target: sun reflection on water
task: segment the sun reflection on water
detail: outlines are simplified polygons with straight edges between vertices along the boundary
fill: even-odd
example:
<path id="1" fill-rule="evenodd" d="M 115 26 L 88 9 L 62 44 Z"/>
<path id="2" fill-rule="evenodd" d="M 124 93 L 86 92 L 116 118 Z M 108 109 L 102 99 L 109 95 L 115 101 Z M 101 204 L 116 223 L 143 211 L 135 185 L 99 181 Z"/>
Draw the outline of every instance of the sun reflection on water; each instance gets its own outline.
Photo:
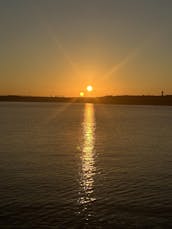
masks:
<path id="1" fill-rule="evenodd" d="M 92 104 L 85 104 L 84 116 L 84 120 L 82 125 L 83 131 L 83 141 L 81 159 L 81 163 L 82 163 L 80 179 L 81 193 L 80 197 L 79 202 L 83 207 L 83 210 L 86 210 L 89 204 L 91 204 L 94 200 L 95 202 L 94 193 L 94 177 L 96 172 L 95 161 L 95 131 L 96 127 L 94 109 L 94 105 Z"/>

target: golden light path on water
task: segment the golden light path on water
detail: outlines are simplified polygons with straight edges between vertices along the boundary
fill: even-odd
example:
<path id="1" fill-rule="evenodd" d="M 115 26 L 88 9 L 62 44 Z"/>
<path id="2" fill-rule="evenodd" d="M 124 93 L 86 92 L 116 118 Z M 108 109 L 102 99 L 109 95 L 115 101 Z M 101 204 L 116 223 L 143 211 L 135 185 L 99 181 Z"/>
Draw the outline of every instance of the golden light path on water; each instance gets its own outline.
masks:
<path id="1" fill-rule="evenodd" d="M 84 120 L 82 125 L 83 137 L 83 142 L 81 158 L 81 164 L 82 162 L 81 169 L 80 181 L 81 189 L 81 195 L 79 201 L 79 203 L 83 206 L 83 210 L 86 210 L 90 203 L 91 204 L 94 200 L 95 202 L 94 193 L 94 177 L 96 172 L 95 159 L 95 132 L 96 126 L 94 109 L 94 105 L 92 104 L 85 104 L 84 115 Z"/>

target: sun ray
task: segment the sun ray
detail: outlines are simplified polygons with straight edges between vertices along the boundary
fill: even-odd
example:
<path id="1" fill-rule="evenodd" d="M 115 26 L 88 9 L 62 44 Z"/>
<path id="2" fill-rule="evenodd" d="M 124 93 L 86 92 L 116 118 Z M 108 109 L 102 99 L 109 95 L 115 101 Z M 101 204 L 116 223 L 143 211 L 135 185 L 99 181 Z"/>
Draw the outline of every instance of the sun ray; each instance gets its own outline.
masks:
<path id="1" fill-rule="evenodd" d="M 145 47 L 150 40 L 151 39 L 145 39 L 140 46 L 133 49 L 129 54 L 124 57 L 120 63 L 116 64 L 113 66 L 104 74 L 103 79 L 105 79 L 109 77 L 122 68 L 137 56 Z"/>
<path id="2" fill-rule="evenodd" d="M 34 9 L 39 17 L 40 22 L 46 29 L 52 40 L 53 41 L 54 41 L 55 46 L 60 52 L 68 63 L 71 66 L 74 73 L 74 74 L 79 75 L 80 75 L 80 71 L 78 66 L 73 60 L 69 54 L 69 51 L 67 51 L 62 43 L 58 37 L 57 39 L 57 35 L 52 31 L 54 31 L 51 24 L 50 24 L 46 18 L 42 16 L 43 14 L 40 7 L 36 4 L 34 4 Z M 59 33 L 58 32 L 58 36 L 59 38 Z"/>

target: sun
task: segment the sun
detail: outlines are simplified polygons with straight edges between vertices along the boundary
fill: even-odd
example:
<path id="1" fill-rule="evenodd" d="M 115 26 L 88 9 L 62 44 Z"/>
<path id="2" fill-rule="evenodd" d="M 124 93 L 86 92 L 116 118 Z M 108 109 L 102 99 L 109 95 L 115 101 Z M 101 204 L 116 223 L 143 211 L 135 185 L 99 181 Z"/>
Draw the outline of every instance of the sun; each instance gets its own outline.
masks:
<path id="1" fill-rule="evenodd" d="M 89 92 L 93 91 L 93 87 L 90 85 L 88 86 L 87 87 L 87 91 Z"/>
<path id="2" fill-rule="evenodd" d="M 80 92 L 80 96 L 83 97 L 84 97 L 84 92 Z"/>

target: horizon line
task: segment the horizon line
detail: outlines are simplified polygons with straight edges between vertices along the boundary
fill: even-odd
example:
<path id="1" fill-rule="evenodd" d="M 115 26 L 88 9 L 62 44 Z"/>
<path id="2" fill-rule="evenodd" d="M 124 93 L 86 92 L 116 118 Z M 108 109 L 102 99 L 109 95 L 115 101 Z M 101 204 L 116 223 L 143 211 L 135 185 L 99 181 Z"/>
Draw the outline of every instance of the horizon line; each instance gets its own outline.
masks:
<path id="1" fill-rule="evenodd" d="M 68 96 L 58 95 L 50 96 L 52 95 L 47 96 L 43 95 L 28 95 L 12 94 L 0 94 L 0 97 L 26 97 L 43 98 L 94 98 L 111 97 L 119 97 L 126 96 L 130 97 L 129 96 L 133 97 L 136 96 L 136 97 L 143 96 L 152 96 L 159 97 L 172 96 L 172 94 L 157 94 L 159 95 L 155 94 L 126 94 L 110 95 L 94 96 Z"/>

